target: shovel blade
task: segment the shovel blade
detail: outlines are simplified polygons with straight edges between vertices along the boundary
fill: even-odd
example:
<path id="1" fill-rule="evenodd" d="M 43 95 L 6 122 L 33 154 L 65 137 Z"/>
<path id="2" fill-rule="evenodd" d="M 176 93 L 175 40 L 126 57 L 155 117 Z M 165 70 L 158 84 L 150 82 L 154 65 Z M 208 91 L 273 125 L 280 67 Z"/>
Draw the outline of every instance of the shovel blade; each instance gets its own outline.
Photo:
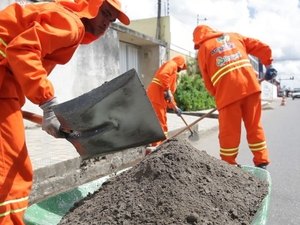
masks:
<path id="1" fill-rule="evenodd" d="M 111 153 L 132 147 L 136 147 L 165 139 L 165 136 L 143 86 L 135 70 L 132 69 L 95 89 L 69 101 L 59 104 L 54 107 L 54 111 L 58 119 L 61 123 L 63 129 L 76 131 L 76 135 L 69 135 L 67 138 L 75 147 L 80 156 L 84 158 L 89 158 L 99 155 Z"/>
<path id="2" fill-rule="evenodd" d="M 198 132 L 196 130 L 192 129 L 192 131 L 188 137 L 189 140 L 194 142 L 199 141 L 200 138 Z"/>

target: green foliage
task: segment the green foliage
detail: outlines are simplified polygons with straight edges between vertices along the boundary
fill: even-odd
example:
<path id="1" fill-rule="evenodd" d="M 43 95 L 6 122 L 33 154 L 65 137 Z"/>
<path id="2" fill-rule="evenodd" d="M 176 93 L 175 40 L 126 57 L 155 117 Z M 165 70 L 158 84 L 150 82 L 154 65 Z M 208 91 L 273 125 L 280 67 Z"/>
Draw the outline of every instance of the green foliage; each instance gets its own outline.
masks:
<path id="1" fill-rule="evenodd" d="M 178 107 L 185 111 L 195 111 L 207 109 L 215 107 L 214 98 L 207 92 L 200 74 L 199 75 L 199 71 L 195 70 L 196 61 L 191 59 L 188 63 L 188 68 L 194 68 L 186 71 L 188 73 L 182 73 L 179 79 L 179 83 L 174 97 L 177 103 Z"/>

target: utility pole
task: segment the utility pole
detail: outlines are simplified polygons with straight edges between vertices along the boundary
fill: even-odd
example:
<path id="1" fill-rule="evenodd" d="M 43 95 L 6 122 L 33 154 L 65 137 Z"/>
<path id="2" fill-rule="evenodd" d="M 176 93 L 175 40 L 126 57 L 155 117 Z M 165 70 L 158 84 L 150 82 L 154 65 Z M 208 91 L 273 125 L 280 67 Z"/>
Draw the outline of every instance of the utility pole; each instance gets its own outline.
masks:
<path id="1" fill-rule="evenodd" d="M 166 16 L 169 16 L 169 0 L 167 0 L 167 11 Z"/>
<path id="2" fill-rule="evenodd" d="M 201 21 L 206 21 L 207 19 L 205 16 L 204 18 L 200 19 L 200 17 L 198 13 L 197 15 L 197 25 L 199 25 L 200 21 L 201 20 Z"/>
<path id="3" fill-rule="evenodd" d="M 161 38 L 161 0 L 158 0 L 158 8 L 157 21 L 156 34 L 156 38 L 160 40 Z"/>

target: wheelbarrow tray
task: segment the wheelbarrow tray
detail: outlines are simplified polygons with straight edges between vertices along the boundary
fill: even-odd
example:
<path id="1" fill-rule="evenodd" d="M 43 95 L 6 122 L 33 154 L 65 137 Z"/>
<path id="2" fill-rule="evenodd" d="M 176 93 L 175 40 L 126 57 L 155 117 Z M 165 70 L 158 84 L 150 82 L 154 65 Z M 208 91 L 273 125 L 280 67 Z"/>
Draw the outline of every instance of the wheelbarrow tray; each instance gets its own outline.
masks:
<path id="1" fill-rule="evenodd" d="M 86 197 L 90 193 L 92 193 L 100 188 L 103 183 L 110 177 L 106 176 L 99 179 L 80 186 L 70 191 L 56 195 L 33 205 L 28 208 L 25 215 L 25 219 L 26 225 L 57 225 L 63 217 L 75 203 Z M 263 200 L 261 205 L 254 217 L 251 225 L 266 225 L 267 221 L 269 206 L 270 197 L 271 191 L 271 178 L 269 172 L 265 170 L 256 167 L 250 166 L 242 166 L 242 169 L 252 174 L 260 179 L 267 181 L 269 184 L 269 191 L 267 195 Z"/>

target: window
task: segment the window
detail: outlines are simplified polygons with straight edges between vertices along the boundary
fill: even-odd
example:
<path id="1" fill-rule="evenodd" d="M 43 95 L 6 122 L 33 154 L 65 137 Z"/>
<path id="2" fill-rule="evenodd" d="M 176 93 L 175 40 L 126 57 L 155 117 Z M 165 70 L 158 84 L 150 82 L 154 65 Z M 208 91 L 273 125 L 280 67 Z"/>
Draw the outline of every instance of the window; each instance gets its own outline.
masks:
<path id="1" fill-rule="evenodd" d="M 138 74 L 140 74 L 139 71 L 139 65 L 138 50 L 138 46 L 122 42 L 120 42 L 120 72 L 123 73 L 133 68 L 137 71 Z"/>

